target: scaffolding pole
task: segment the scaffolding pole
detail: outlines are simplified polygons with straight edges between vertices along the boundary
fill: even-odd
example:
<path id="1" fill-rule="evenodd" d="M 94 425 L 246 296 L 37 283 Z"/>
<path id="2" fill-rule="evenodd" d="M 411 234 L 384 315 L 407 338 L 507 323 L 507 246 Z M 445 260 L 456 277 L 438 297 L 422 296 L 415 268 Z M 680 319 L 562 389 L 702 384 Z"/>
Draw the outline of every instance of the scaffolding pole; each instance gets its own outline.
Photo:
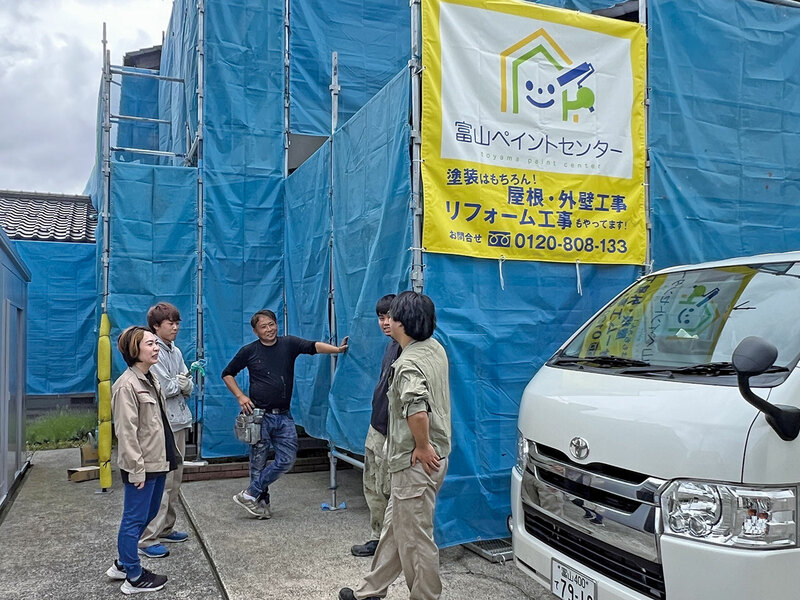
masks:
<path id="1" fill-rule="evenodd" d="M 284 72 L 284 87 L 283 91 L 284 111 L 284 158 L 283 170 L 284 182 L 289 174 L 290 124 L 290 36 L 291 32 L 290 23 L 291 15 L 290 11 L 291 5 L 291 0 L 284 0 L 284 60 L 283 64 Z M 282 289 L 283 318 L 284 332 L 288 331 L 288 308 L 286 300 L 286 287 L 285 280 Z M 284 237 L 286 232 L 286 225 L 284 222 Z"/>
<path id="2" fill-rule="evenodd" d="M 197 128 L 192 146 L 187 153 L 187 159 L 191 160 L 196 152 L 197 184 L 197 286 L 196 309 L 196 358 L 202 366 L 205 360 L 203 299 L 204 281 L 204 186 L 203 171 L 204 167 L 203 154 L 204 106 L 205 13 L 204 0 L 197 0 L 198 20 L 198 41 L 196 50 L 197 62 Z M 197 396 L 199 405 L 204 407 L 205 372 L 202 368 L 197 371 Z M 196 406 L 195 415 L 197 420 L 196 439 L 197 457 L 201 459 L 202 439 L 203 430 L 202 421 Z"/>
<path id="3" fill-rule="evenodd" d="M 329 240 L 329 284 L 328 303 L 329 329 L 332 343 L 336 343 L 338 339 L 338 333 L 336 321 L 334 266 L 334 236 L 333 232 L 334 216 L 333 208 L 334 198 L 334 150 L 333 137 L 338 125 L 338 100 L 341 89 L 338 72 L 338 53 L 334 51 L 331 56 L 331 83 L 329 87 L 331 94 L 331 129 L 329 141 L 330 147 L 329 170 L 329 216 L 331 227 L 331 234 Z M 331 500 L 330 505 L 323 503 L 322 509 L 333 511 L 346 508 L 346 502 L 337 503 L 337 459 L 347 460 L 349 457 L 337 451 L 333 442 L 329 439 L 330 483 Z M 333 383 L 337 361 L 337 355 L 330 355 L 330 372 L 331 384 Z"/>
<path id="4" fill-rule="evenodd" d="M 148 78 L 173 82 L 184 83 L 183 78 L 176 78 L 167 76 L 163 76 L 152 70 L 138 71 L 128 67 L 123 67 L 115 65 L 110 65 L 110 73 L 115 74 Z"/>
<path id="5" fill-rule="evenodd" d="M 154 150 L 144 149 L 129 147 L 111 147 L 110 150 L 116 152 L 128 152 L 149 155 L 157 156 L 174 158 L 178 157 L 182 157 L 185 155 L 166 151 L 158 151 Z"/>
<path id="6" fill-rule="evenodd" d="M 410 0 L 411 16 L 411 59 L 409 63 L 411 79 L 412 112 L 411 119 L 411 153 L 412 157 L 411 170 L 411 190 L 412 230 L 413 237 L 412 252 L 411 285 L 413 291 L 421 293 L 424 287 L 424 272 L 422 238 L 422 229 L 423 207 L 421 177 L 421 82 L 422 65 L 420 45 L 421 15 L 420 0 Z"/>
<path id="7" fill-rule="evenodd" d="M 109 288 L 110 236 L 110 133 L 111 129 L 110 92 L 111 88 L 110 55 L 107 46 L 107 29 L 104 21 L 102 42 L 103 68 L 101 100 L 102 124 L 101 142 L 102 146 L 101 166 L 103 182 L 102 187 L 102 293 L 101 312 L 97 352 L 98 367 L 97 372 L 97 425 L 98 455 L 100 463 L 100 493 L 109 492 L 112 484 L 111 469 L 112 422 L 111 405 L 111 349 L 110 334 L 111 324 L 107 313 Z"/>
<path id="8" fill-rule="evenodd" d="M 102 123 L 102 172 L 103 180 L 102 203 L 102 220 L 103 242 L 101 259 L 102 267 L 102 314 L 107 314 L 109 293 L 110 265 L 110 189 L 112 152 L 127 152 L 175 159 L 184 158 L 183 165 L 189 165 L 196 152 L 198 159 L 197 199 L 198 213 L 198 281 L 196 309 L 197 313 L 197 358 L 201 362 L 204 358 L 202 305 L 203 281 L 203 223 L 204 219 L 202 163 L 203 112 L 204 58 L 204 0 L 197 0 L 198 18 L 198 43 L 197 47 L 198 73 L 198 124 L 195 138 L 186 154 L 141 148 L 111 146 L 111 125 L 126 121 L 172 126 L 172 121 L 163 119 L 111 113 L 111 84 L 119 84 L 113 80 L 114 75 L 141 77 L 185 85 L 183 78 L 162 75 L 155 70 L 139 70 L 112 64 L 108 44 L 106 23 L 103 24 L 103 73 L 101 93 Z M 202 403 L 204 395 L 204 374 L 201 368 L 198 374 L 198 397 Z M 202 426 L 197 427 L 197 448 L 201 448 Z"/>
<path id="9" fill-rule="evenodd" d="M 329 142 L 330 146 L 329 173 L 329 218 L 331 226 L 331 234 L 329 240 L 329 283 L 328 304 L 329 328 L 331 343 L 336 343 L 338 339 L 338 333 L 336 319 L 334 267 L 334 236 L 333 232 L 334 218 L 333 206 L 334 202 L 334 150 L 333 137 L 338 125 L 338 100 L 341 89 L 338 72 L 338 53 L 334 51 L 331 56 L 331 83 L 329 87 L 331 94 L 331 130 Z M 333 382 L 337 361 L 337 355 L 333 354 L 330 357 L 330 370 L 331 382 Z"/>
<path id="10" fill-rule="evenodd" d="M 158 124 L 171 124 L 171 121 L 154 118 L 142 117 L 126 115 L 121 115 L 111 114 L 110 118 L 112 122 L 117 123 L 120 121 L 126 120 L 138 122 Z"/>
<path id="11" fill-rule="evenodd" d="M 102 313 L 106 313 L 107 309 L 109 289 L 109 276 L 110 244 L 109 240 L 110 226 L 110 215 L 109 211 L 110 195 L 110 158 L 111 146 L 110 142 L 111 124 L 110 112 L 111 83 L 112 79 L 110 63 L 110 53 L 108 49 L 106 23 L 103 22 L 103 37 L 102 41 L 103 53 L 102 104 L 102 168 L 103 186 L 102 209 L 103 230 L 102 265 L 102 288 L 103 292 L 101 305 Z"/>

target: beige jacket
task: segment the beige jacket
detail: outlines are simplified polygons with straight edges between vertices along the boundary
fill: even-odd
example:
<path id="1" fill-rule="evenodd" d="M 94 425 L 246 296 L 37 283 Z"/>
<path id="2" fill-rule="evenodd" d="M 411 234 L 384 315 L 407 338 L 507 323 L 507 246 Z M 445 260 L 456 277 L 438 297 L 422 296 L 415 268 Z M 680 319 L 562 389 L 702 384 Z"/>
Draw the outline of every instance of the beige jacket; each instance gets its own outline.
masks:
<path id="1" fill-rule="evenodd" d="M 134 366 L 127 369 L 112 385 L 112 409 L 115 432 L 118 440 L 118 467 L 129 473 L 129 482 L 134 483 L 144 482 L 147 472 L 169 472 L 169 465 L 166 455 L 164 427 L 160 410 L 164 408 L 164 400 L 157 379 L 153 378 L 155 385 L 150 383 L 144 373 Z"/>

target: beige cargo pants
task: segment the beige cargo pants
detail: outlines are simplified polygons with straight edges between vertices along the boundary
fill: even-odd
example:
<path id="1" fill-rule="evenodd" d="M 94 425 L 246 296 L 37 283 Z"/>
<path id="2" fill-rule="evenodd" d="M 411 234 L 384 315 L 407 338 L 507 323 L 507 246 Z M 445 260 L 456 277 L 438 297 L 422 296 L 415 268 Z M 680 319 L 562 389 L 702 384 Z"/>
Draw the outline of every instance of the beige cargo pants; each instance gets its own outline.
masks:
<path id="1" fill-rule="evenodd" d="M 355 590 L 356 598 L 364 598 L 372 596 L 385 597 L 389 587 L 402 572 L 410 592 L 409 600 L 435 600 L 439 598 L 442 587 L 439 572 L 439 551 L 433 537 L 433 519 L 436 497 L 446 474 L 448 463 L 446 458 L 441 460 L 440 470 L 429 476 L 420 463 L 391 475 L 391 493 L 378 546 L 372 562 L 371 569 Z"/>
<path id="2" fill-rule="evenodd" d="M 385 447 L 386 437 L 370 425 L 365 443 L 365 457 L 363 475 L 363 491 L 370 513 L 371 540 L 379 540 L 383 526 L 385 513 L 390 496 L 391 489 L 385 453 Z"/>

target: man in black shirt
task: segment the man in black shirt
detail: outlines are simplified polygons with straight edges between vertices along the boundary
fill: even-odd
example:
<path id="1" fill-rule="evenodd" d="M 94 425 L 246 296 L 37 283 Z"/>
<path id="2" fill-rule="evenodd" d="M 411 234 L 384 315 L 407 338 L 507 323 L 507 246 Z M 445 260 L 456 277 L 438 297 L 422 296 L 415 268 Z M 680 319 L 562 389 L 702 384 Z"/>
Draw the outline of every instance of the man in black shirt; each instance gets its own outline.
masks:
<path id="1" fill-rule="evenodd" d="M 236 397 L 243 412 L 250 415 L 255 408 L 264 412 L 261 424 L 261 440 L 250 447 L 250 486 L 233 497 L 234 501 L 254 516 L 264 519 L 271 518 L 269 491 L 267 487 L 291 468 L 296 458 L 298 444 L 295 424 L 289 412 L 294 382 L 294 363 L 299 354 L 338 354 L 347 350 L 347 336 L 342 341 L 342 345 L 336 346 L 319 341 L 315 342 L 292 336 L 278 336 L 276 315 L 271 310 L 260 310 L 251 317 L 251 326 L 258 339 L 240 349 L 221 374 L 222 378 L 230 392 Z M 235 377 L 245 367 L 249 372 L 249 396 L 244 394 L 236 382 Z M 271 444 L 275 452 L 274 461 L 267 467 L 267 455 Z"/>
<path id="2" fill-rule="evenodd" d="M 352 546 L 351 552 L 355 556 L 366 557 L 374 555 L 378 544 L 391 491 L 385 447 L 389 416 L 387 394 L 392 363 L 397 359 L 401 351 L 400 345 L 390 338 L 384 352 L 379 379 L 374 389 L 373 394 L 371 419 L 365 443 L 363 478 L 363 491 L 370 513 L 371 537 L 366 543 Z M 390 336 L 390 325 L 389 308 L 396 295 L 390 294 L 379 299 L 376 305 L 376 311 L 379 326 L 386 336 Z"/>

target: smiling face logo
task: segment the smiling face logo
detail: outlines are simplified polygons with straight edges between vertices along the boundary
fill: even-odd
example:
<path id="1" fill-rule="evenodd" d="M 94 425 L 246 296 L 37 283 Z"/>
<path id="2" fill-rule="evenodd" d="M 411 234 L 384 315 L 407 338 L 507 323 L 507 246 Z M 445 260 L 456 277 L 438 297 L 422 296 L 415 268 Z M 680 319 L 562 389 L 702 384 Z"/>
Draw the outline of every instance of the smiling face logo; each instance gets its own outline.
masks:
<path id="1" fill-rule="evenodd" d="M 573 122 L 578 123 L 580 109 L 587 109 L 589 113 L 594 112 L 595 96 L 593 90 L 584 85 L 585 80 L 595 72 L 591 63 L 584 62 L 576 66 L 545 29 L 541 28 L 500 53 L 501 112 L 509 112 L 509 96 L 511 113 L 518 114 L 520 110 L 520 94 L 522 93 L 521 72 L 529 74 L 524 83 L 524 98 L 534 109 L 545 110 L 555 105 L 558 98 L 561 102 L 561 116 L 563 121 L 568 121 L 571 114 Z M 574 98 L 569 98 L 569 92 L 574 89 Z"/>
<path id="2" fill-rule="evenodd" d="M 555 99 L 553 97 L 555 93 L 555 88 L 553 84 L 548 84 L 546 87 L 547 100 L 543 102 L 538 102 L 531 97 L 531 95 L 526 95 L 526 99 L 533 105 L 538 108 L 547 108 L 551 106 L 555 103 Z M 535 85 L 531 80 L 527 80 L 525 85 L 528 92 L 533 91 Z M 538 98 L 542 98 L 545 97 L 545 88 L 539 87 L 536 93 Z"/>

